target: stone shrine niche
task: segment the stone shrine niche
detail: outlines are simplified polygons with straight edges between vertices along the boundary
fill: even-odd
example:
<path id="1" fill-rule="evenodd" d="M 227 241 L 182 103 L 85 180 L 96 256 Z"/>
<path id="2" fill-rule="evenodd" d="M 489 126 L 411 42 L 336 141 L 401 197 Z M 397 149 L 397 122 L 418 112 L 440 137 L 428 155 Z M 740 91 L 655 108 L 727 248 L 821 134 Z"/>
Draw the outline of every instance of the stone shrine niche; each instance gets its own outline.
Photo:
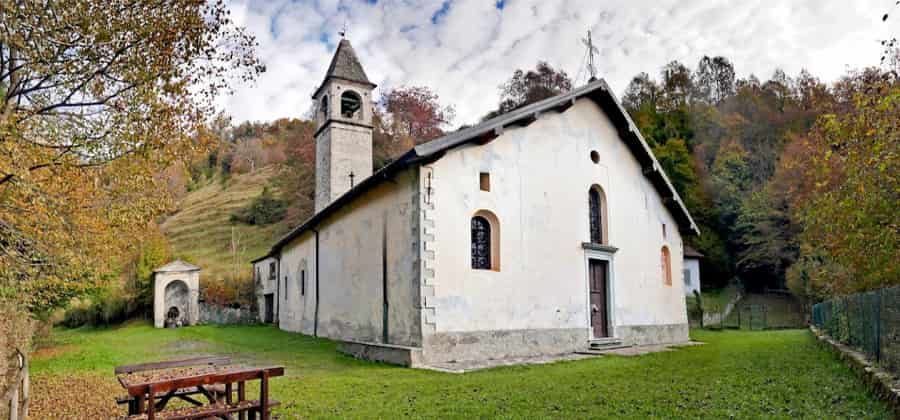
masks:
<path id="1" fill-rule="evenodd" d="M 181 280 L 173 280 L 166 285 L 164 293 L 164 305 L 166 316 L 164 322 L 165 327 L 178 327 L 183 326 L 186 322 L 186 317 L 189 312 L 190 302 L 190 297 L 188 288 L 185 282 Z"/>
<path id="2" fill-rule="evenodd" d="M 154 325 L 158 328 L 179 327 L 198 324 L 199 316 L 199 276 L 200 268 L 180 260 L 177 260 L 154 270 Z"/>

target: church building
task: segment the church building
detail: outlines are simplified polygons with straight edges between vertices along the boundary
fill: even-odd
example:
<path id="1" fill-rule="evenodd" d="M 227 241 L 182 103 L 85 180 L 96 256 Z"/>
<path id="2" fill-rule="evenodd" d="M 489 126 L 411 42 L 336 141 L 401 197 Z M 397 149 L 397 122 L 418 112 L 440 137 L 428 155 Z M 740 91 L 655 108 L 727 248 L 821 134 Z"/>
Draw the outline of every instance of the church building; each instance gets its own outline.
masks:
<path id="1" fill-rule="evenodd" d="M 683 271 L 684 236 L 700 234 L 695 222 L 633 122 L 604 80 L 594 80 L 572 91 L 521 108 L 415 147 L 373 174 L 372 148 L 373 84 L 366 75 L 349 41 L 341 40 L 322 83 L 313 96 L 317 106 L 315 215 L 274 242 L 269 253 L 253 262 L 258 285 L 261 321 L 276 323 L 281 329 L 340 341 L 342 350 L 357 356 L 413 366 L 462 361 L 572 353 L 607 346 L 676 343 L 688 341 Z"/>

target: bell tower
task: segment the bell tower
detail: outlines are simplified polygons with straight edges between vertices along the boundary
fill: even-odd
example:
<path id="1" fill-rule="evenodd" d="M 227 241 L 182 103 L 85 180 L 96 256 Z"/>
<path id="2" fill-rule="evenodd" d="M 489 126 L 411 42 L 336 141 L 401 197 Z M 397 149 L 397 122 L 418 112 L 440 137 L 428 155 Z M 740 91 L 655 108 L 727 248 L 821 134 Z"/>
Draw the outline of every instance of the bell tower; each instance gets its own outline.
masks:
<path id="1" fill-rule="evenodd" d="M 372 123 L 373 111 L 372 90 L 377 86 L 369 81 L 349 41 L 342 38 L 335 53 L 322 83 L 313 96 L 316 112 L 316 179 L 315 212 L 320 211 L 354 186 L 371 176 L 373 169 L 372 153 L 373 129 Z"/>

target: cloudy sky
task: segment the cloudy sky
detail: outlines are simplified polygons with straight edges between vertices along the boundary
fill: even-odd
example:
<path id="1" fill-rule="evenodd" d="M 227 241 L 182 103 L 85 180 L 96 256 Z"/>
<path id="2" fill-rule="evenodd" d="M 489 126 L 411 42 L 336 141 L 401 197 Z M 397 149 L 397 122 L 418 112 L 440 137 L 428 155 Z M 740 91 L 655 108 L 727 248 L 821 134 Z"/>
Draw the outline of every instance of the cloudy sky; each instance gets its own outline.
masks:
<path id="1" fill-rule="evenodd" d="M 444 102 L 457 108 L 454 126 L 475 121 L 497 104 L 498 87 L 517 68 L 532 68 L 539 59 L 566 70 L 581 85 L 586 79 L 582 66 L 585 50 L 580 40 L 590 28 L 599 50 L 598 71 L 620 95 L 633 75 L 643 71 L 655 76 L 663 64 L 676 59 L 693 67 L 703 55 L 723 55 L 731 59 L 740 78 L 752 73 L 765 79 L 779 66 L 792 76 L 805 68 L 826 81 L 834 80 L 848 69 L 879 64 L 879 40 L 900 33 L 900 18 L 883 23 L 880 17 L 890 9 L 895 0 L 744 0 L 726 1 L 694 0 L 552 0 L 234 0 L 229 2 L 235 22 L 248 28 L 260 41 L 259 53 L 268 70 L 255 84 L 239 87 L 234 95 L 221 100 L 221 105 L 237 122 L 302 116 L 310 109 L 310 96 L 321 81 L 344 25 L 370 79 L 379 85 L 377 92 L 403 85 L 430 86 Z"/>

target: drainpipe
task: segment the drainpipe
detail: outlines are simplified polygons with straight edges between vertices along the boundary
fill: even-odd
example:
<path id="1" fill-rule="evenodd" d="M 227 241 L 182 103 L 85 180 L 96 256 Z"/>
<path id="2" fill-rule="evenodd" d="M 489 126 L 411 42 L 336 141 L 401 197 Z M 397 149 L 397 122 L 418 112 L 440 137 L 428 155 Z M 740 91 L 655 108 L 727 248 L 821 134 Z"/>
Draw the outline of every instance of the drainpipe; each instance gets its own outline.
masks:
<path id="1" fill-rule="evenodd" d="M 386 344 L 389 343 L 389 310 L 387 268 L 387 216 L 386 213 L 383 220 L 382 241 L 382 262 L 382 293 L 383 297 L 382 308 L 382 342 Z"/>
<path id="2" fill-rule="evenodd" d="M 280 328 L 280 287 L 281 283 L 280 276 L 280 270 L 281 266 L 280 262 L 281 258 L 280 249 L 279 254 L 275 257 L 276 263 L 276 277 L 275 275 L 276 285 L 275 308 L 274 321 L 276 325 Z"/>
<path id="3" fill-rule="evenodd" d="M 318 330 L 319 308 L 319 239 L 319 231 L 316 229 L 312 229 L 315 234 L 315 292 L 314 315 L 314 329 L 313 333 L 314 337 L 318 337 L 317 330 Z"/>

